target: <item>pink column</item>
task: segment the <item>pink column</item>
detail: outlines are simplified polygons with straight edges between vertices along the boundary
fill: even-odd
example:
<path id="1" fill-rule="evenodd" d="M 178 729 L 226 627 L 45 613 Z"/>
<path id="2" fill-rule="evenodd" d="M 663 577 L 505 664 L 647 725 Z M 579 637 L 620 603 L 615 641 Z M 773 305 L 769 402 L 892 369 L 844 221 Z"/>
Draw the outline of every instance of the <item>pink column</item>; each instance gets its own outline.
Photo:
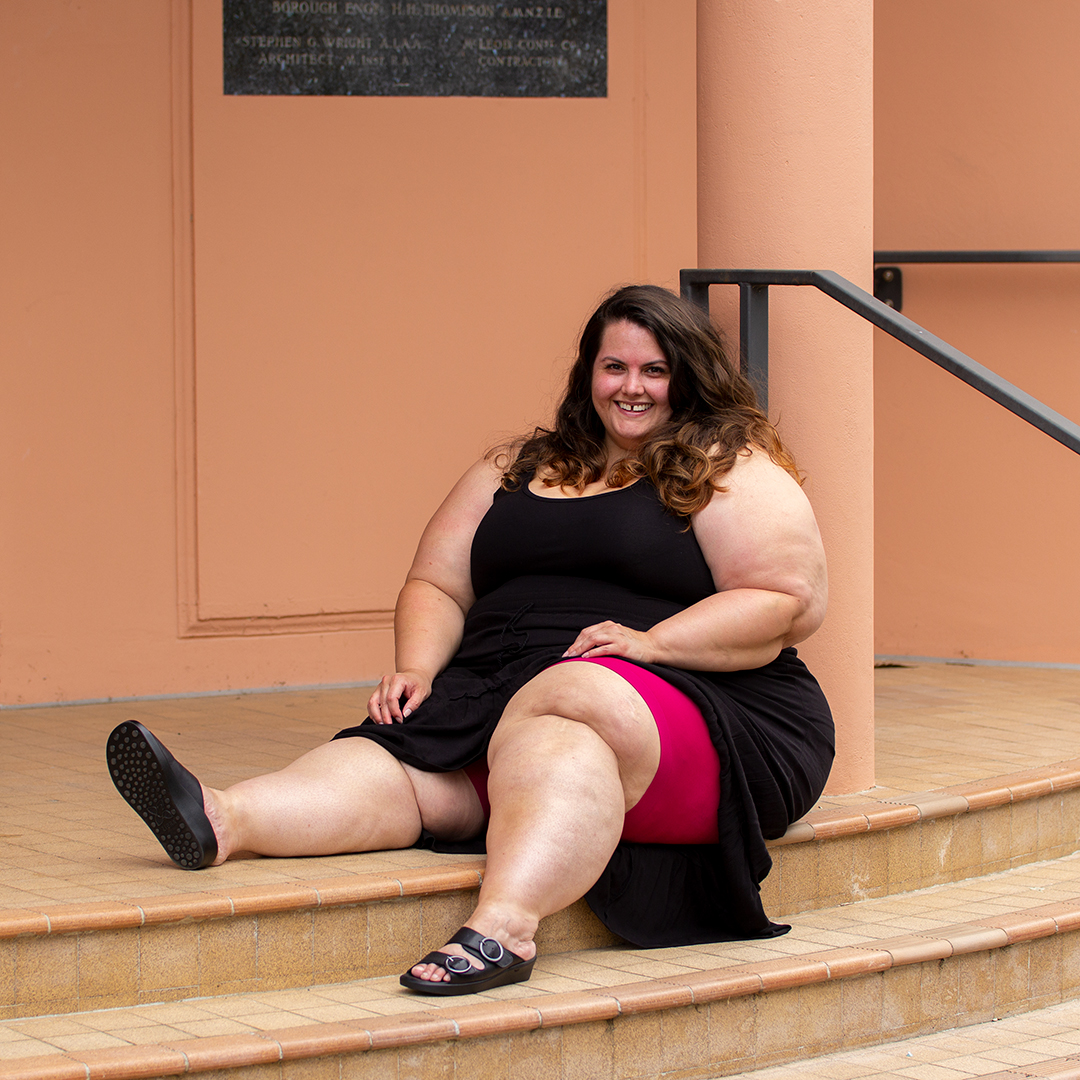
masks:
<path id="1" fill-rule="evenodd" d="M 869 291 L 872 279 L 873 219 L 872 1 L 863 0 L 698 0 L 699 267 L 832 269 Z M 874 783 L 873 712 L 873 340 L 870 326 L 813 288 L 770 288 L 770 416 L 808 475 L 806 486 L 821 525 L 830 565 L 830 608 L 826 624 L 800 651 L 820 679 L 836 716 L 838 748 L 829 790 L 834 793 L 862 790 Z M 737 345 L 736 300 L 713 288 L 714 305 Z"/>

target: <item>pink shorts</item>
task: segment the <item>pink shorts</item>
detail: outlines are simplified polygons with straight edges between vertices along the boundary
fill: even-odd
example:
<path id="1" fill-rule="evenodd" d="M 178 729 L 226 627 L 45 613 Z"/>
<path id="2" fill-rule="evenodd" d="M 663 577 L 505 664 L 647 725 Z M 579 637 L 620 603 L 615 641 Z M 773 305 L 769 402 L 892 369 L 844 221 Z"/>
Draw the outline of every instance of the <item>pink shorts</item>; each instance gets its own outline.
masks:
<path id="1" fill-rule="evenodd" d="M 709 844 L 718 842 L 717 814 L 720 792 L 719 759 L 700 711 L 686 695 L 652 672 L 622 659 L 621 658 L 571 659 L 564 663 L 594 663 L 608 668 L 629 682 L 644 700 L 656 723 L 661 745 L 660 762 L 652 783 L 638 802 L 625 815 L 622 839 L 634 842 L 680 844 Z M 480 798 L 486 815 L 489 811 L 486 761 L 481 759 L 465 769 Z"/>

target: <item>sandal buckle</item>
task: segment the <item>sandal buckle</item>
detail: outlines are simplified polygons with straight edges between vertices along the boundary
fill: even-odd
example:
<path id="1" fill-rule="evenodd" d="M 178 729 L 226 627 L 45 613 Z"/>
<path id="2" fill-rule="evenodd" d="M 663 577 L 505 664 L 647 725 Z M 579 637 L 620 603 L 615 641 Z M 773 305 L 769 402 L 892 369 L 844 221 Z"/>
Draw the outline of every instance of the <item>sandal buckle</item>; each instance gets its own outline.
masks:
<path id="1" fill-rule="evenodd" d="M 455 974 L 463 974 L 469 972 L 472 968 L 472 964 L 466 957 L 455 955 L 449 955 L 443 965 L 444 969 Z"/>
<path id="2" fill-rule="evenodd" d="M 504 948 L 497 940 L 488 937 L 483 939 L 479 945 L 479 951 L 482 957 L 487 961 L 491 963 L 497 963 L 502 960 L 505 954 Z"/>

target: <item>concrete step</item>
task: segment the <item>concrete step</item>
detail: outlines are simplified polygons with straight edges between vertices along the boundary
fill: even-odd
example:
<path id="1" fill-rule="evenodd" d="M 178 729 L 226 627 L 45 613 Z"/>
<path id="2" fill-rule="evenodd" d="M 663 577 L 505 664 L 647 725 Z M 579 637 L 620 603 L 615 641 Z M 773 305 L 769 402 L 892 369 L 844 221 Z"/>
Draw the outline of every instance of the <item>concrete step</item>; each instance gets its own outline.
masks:
<path id="1" fill-rule="evenodd" d="M 84 903 L 28 906 L 0 913 L 0 1019 L 134 1005 L 199 996 L 304 987 L 398 973 L 415 958 L 448 938 L 469 915 L 485 867 L 480 857 L 447 858 L 418 852 L 411 861 L 421 865 L 387 870 L 385 860 L 351 856 L 341 861 L 352 873 L 323 877 L 334 860 L 318 860 L 309 879 L 243 886 L 245 862 L 188 875 L 164 870 L 169 879 L 206 881 L 204 891 Z M 1075 852 L 1080 842 L 1080 760 L 957 787 L 880 801 L 867 797 L 813 812 L 772 845 L 774 869 L 762 887 L 767 911 L 777 918 L 991 873 Z M 543 923 L 537 942 L 545 955 L 612 945 L 614 938 L 581 902 Z M 147 832 L 146 852 L 164 860 Z M 295 875 L 305 861 L 289 860 Z"/>
<path id="2" fill-rule="evenodd" d="M 405 992 L 392 976 L 265 993 L 243 993 L 0 1023 L 0 1079 L 69 1080 L 108 1076 L 114 1080 L 220 1070 L 223 1077 L 449 1077 L 642 1078 L 728 1076 L 857 1046 L 969 1025 L 1058 1004 L 1080 993 L 1080 856 L 1069 856 L 975 878 L 802 914 L 787 937 L 656 950 L 608 947 L 565 953 L 543 952 L 531 982 L 471 998 L 431 999 Z"/>
<path id="3" fill-rule="evenodd" d="M 199 873 L 209 886 L 204 891 L 88 903 L 29 906 L 0 911 L 0 972 L 11 972 L 0 983 L 0 1018 L 98 1009 L 208 995 L 309 986 L 400 972 L 414 959 L 452 934 L 469 915 L 485 864 L 476 856 L 417 855 L 421 866 L 363 872 L 364 856 L 349 856 L 353 874 L 255 886 L 236 886 L 231 864 Z M 829 906 L 902 893 L 1072 853 L 1080 846 L 1080 760 L 957 787 L 886 800 L 852 799 L 842 806 L 814 811 L 771 846 L 775 866 L 761 890 L 770 916 L 784 919 Z M 543 922 L 538 942 L 545 955 L 610 945 L 616 941 L 582 902 Z"/>
<path id="4" fill-rule="evenodd" d="M 961 1028 L 907 1038 L 869 1047 L 843 1051 L 793 1063 L 740 1073 L 749 1080 L 887 1080 L 893 1078 L 936 1080 L 1054 1080 L 1080 1080 L 1080 1000 Z"/>
<path id="5" fill-rule="evenodd" d="M 929 791 L 877 798 L 866 795 L 831 800 L 832 806 L 815 810 L 791 826 L 784 837 L 769 844 L 775 865 L 761 888 L 767 912 L 780 919 L 799 912 L 876 896 L 890 895 L 1070 854 L 1080 849 L 1080 757 L 1065 761 Z"/>
<path id="6" fill-rule="evenodd" d="M 420 869 L 365 873 L 271 886 L 263 885 L 118 901 L 49 906 L 0 912 L 0 1018 L 66 1013 L 214 995 L 301 987 L 397 973 L 424 951 L 423 942 L 443 942 L 462 925 L 473 908 L 484 865 L 479 857 Z M 545 920 L 537 941 L 546 952 L 565 952 L 609 945 L 617 940 L 581 902 Z"/>

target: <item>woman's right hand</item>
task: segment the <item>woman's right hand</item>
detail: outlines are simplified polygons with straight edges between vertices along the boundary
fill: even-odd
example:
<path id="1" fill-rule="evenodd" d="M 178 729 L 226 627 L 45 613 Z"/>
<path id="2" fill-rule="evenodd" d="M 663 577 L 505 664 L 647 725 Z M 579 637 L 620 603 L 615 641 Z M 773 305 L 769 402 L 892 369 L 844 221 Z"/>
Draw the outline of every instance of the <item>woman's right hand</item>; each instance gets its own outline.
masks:
<path id="1" fill-rule="evenodd" d="M 384 676 L 368 701 L 368 714 L 375 723 L 386 724 L 400 722 L 414 711 L 431 693 L 431 679 L 421 672 L 407 670 Z"/>

